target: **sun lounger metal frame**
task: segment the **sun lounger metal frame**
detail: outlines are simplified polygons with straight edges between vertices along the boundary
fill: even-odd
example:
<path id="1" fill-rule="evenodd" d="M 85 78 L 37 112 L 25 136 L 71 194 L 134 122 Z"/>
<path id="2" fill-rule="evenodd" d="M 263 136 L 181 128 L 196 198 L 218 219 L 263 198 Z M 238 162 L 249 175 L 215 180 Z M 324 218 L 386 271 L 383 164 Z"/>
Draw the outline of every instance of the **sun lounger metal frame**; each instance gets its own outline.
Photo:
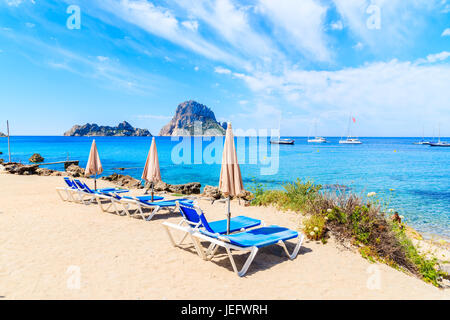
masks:
<path id="1" fill-rule="evenodd" d="M 175 247 L 179 247 L 188 235 L 191 239 L 197 254 L 204 260 L 212 260 L 214 257 L 219 247 L 223 247 L 226 251 L 228 257 L 232 265 L 233 270 L 239 277 L 243 277 L 245 275 L 259 250 L 259 247 L 255 246 L 244 247 L 233 244 L 230 241 L 226 236 L 218 234 L 212 234 L 199 229 L 202 224 L 201 220 L 196 224 L 183 219 L 180 223 L 176 224 L 165 222 L 163 224 L 171 243 Z M 277 242 L 284 250 L 289 259 L 292 260 L 296 258 L 303 242 L 304 235 L 300 233 L 297 233 L 297 242 L 291 254 L 289 252 L 285 243 L 286 240 L 280 240 Z M 250 254 L 240 270 L 238 269 L 232 253 L 232 250 L 242 252 L 249 252 Z M 185 233 L 180 241 L 176 242 L 170 230 L 171 229 L 177 230 Z M 202 240 L 211 243 L 206 250 L 205 250 L 200 241 Z M 200 208 L 194 207 L 199 216 L 203 215 Z"/>
<path id="2" fill-rule="evenodd" d="M 74 181 L 70 180 L 70 178 L 64 176 L 64 180 L 67 185 L 67 187 L 57 187 L 56 189 L 57 193 L 61 199 L 63 201 L 82 202 L 82 200 L 80 196 L 79 195 L 79 189 L 75 183 Z M 63 197 L 62 192 L 66 193 L 66 197 Z M 78 201 L 74 196 L 75 194 L 78 195 Z"/>

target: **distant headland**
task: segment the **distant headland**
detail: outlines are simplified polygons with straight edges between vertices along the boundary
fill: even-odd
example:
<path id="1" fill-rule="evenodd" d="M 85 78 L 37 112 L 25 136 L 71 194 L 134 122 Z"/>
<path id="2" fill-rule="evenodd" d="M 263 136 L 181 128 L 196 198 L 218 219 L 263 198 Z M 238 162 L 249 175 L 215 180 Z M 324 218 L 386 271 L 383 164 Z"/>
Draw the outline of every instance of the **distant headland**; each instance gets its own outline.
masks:
<path id="1" fill-rule="evenodd" d="M 75 125 L 69 130 L 64 133 L 64 136 L 152 136 L 152 134 L 146 129 L 135 128 L 125 121 L 124 121 L 115 127 L 107 126 L 100 126 L 96 124 L 92 124 L 88 123 L 84 125 Z"/>
<path id="2" fill-rule="evenodd" d="M 3 134 L 5 133 L 0 132 L 0 137 L 7 137 L 7 135 Z"/>
<path id="3" fill-rule="evenodd" d="M 161 129 L 159 135 L 162 136 L 180 136 L 199 135 L 218 136 L 225 135 L 226 123 L 220 124 L 216 119 L 213 111 L 205 105 L 199 103 L 195 101 L 191 100 L 179 104 L 176 110 L 176 112 L 172 120 Z M 196 122 L 200 125 L 196 126 Z"/>

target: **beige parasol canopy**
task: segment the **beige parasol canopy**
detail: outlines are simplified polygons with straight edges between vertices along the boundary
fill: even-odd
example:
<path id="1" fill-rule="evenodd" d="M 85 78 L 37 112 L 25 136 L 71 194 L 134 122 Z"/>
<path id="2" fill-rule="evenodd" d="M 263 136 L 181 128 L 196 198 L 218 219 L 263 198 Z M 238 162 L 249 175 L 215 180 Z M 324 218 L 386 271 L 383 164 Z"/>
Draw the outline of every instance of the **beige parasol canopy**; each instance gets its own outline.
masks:
<path id="1" fill-rule="evenodd" d="M 160 181 L 162 181 L 161 176 L 158 156 L 155 139 L 153 136 L 152 142 L 141 178 L 152 185 L 152 202 L 153 200 L 153 188 L 154 184 Z"/>
<path id="2" fill-rule="evenodd" d="M 96 177 L 97 175 L 102 173 L 103 171 L 102 165 L 99 157 L 95 139 L 94 139 L 92 143 L 90 152 L 88 160 L 85 171 L 85 176 L 88 176 L 95 175 L 95 190 L 96 188 Z"/>
<path id="3" fill-rule="evenodd" d="M 224 146 L 220 178 L 219 185 L 219 190 L 228 196 L 227 228 L 227 232 L 229 235 L 230 227 L 230 221 L 231 217 L 230 206 L 230 197 L 239 195 L 243 189 L 243 184 L 240 169 L 238 162 L 237 155 L 234 142 L 234 138 L 231 123 L 228 123 L 227 128 Z"/>
<path id="4" fill-rule="evenodd" d="M 227 128 L 222 159 L 221 174 L 220 172 L 219 190 L 226 194 L 230 196 L 235 196 L 241 193 L 243 189 L 243 184 L 241 174 L 234 142 L 234 138 L 231 123 L 228 123 Z"/>

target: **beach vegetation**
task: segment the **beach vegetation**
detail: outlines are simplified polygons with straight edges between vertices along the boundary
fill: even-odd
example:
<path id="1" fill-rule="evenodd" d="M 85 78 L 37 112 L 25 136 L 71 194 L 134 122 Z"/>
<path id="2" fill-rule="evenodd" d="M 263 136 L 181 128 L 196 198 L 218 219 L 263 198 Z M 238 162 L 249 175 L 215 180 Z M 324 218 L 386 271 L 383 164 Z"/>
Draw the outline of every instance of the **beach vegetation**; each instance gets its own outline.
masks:
<path id="1" fill-rule="evenodd" d="M 326 238 L 324 235 L 326 231 L 326 217 L 324 217 L 317 215 L 313 215 L 306 218 L 303 222 L 303 230 L 306 236 L 311 240 L 321 241 L 326 244 Z"/>
<path id="2" fill-rule="evenodd" d="M 324 190 L 322 186 L 309 181 L 297 180 L 293 182 L 283 184 L 281 190 L 267 190 L 260 184 L 256 184 L 252 190 L 254 197 L 251 204 L 258 206 L 267 206 L 271 205 L 282 211 L 290 210 L 304 215 L 302 230 L 309 239 L 326 243 L 331 234 L 338 242 L 349 243 L 359 250 L 362 256 L 372 262 L 380 262 L 402 271 L 412 274 L 438 287 L 439 281 L 445 274 L 438 269 L 438 261 L 419 253 L 407 234 L 408 228 L 397 213 L 393 214 L 398 218 L 392 220 L 390 213 L 395 211 L 390 208 L 392 193 L 386 202 L 374 192 L 370 192 L 365 197 L 343 190 L 339 190 L 332 192 Z"/>

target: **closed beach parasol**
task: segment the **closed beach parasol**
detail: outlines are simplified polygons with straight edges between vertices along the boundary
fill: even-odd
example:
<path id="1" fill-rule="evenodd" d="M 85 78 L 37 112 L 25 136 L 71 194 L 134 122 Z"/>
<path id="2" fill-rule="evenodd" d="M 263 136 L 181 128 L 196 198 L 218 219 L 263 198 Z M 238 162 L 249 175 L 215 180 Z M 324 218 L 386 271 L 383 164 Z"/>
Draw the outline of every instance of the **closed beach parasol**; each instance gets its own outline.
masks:
<path id="1" fill-rule="evenodd" d="M 221 171 L 219 185 L 219 190 L 228 196 L 227 228 L 227 232 L 229 235 L 231 214 L 230 209 L 230 197 L 239 195 L 243 189 L 243 184 L 240 169 L 238 162 L 237 155 L 235 147 L 234 140 L 231 123 L 228 123 L 225 140 L 222 161 Z"/>
<path id="2" fill-rule="evenodd" d="M 96 186 L 96 181 L 97 175 L 102 173 L 103 171 L 102 165 L 99 157 L 95 140 L 95 138 L 92 143 L 88 161 L 86 167 L 85 172 L 85 176 L 88 176 L 95 175 L 94 186 L 95 190 L 97 189 Z"/>
<path id="3" fill-rule="evenodd" d="M 152 190 L 151 194 L 152 198 L 152 203 L 153 201 L 154 192 L 153 190 L 154 184 L 160 181 L 162 181 L 161 176 L 159 163 L 157 150 L 156 145 L 155 139 L 153 136 L 152 142 L 145 165 L 142 176 L 141 178 L 145 181 L 152 184 L 151 185 Z"/>

